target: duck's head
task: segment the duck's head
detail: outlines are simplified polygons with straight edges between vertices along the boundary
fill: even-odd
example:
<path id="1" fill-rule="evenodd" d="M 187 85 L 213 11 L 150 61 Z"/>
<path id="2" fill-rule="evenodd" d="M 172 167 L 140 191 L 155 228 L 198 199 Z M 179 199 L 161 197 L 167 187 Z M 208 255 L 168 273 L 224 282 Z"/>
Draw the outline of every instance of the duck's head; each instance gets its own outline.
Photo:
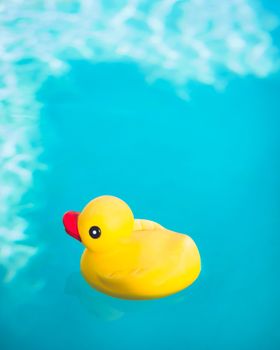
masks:
<path id="1" fill-rule="evenodd" d="M 120 243 L 130 236 L 133 228 L 134 220 L 132 212 L 128 205 L 124 201 L 112 196 L 102 196 L 96 198 L 87 204 L 83 210 L 80 213 L 71 211 L 63 215 L 63 222 L 66 232 L 73 237 L 81 241 L 85 246 L 85 247 L 94 252 L 103 252 L 108 251 L 115 245 Z"/>

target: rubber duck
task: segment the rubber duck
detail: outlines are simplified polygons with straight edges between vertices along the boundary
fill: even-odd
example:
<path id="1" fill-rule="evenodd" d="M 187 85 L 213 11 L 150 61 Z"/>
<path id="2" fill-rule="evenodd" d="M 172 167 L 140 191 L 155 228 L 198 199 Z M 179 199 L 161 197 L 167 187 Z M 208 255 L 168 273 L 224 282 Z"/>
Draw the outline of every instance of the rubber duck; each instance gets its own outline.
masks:
<path id="1" fill-rule="evenodd" d="M 111 296 L 126 299 L 152 299 L 164 297 L 180 291 L 192 284 L 199 275 L 201 267 L 199 250 L 193 240 L 187 235 L 171 231 L 150 220 L 135 219 L 131 210 L 127 204 L 119 198 L 107 195 L 98 197 L 89 202 L 80 213 L 72 211 L 65 213 L 63 217 L 63 223 L 67 233 L 84 244 L 85 249 L 82 255 L 80 264 L 81 272 L 86 281 L 95 289 Z"/>

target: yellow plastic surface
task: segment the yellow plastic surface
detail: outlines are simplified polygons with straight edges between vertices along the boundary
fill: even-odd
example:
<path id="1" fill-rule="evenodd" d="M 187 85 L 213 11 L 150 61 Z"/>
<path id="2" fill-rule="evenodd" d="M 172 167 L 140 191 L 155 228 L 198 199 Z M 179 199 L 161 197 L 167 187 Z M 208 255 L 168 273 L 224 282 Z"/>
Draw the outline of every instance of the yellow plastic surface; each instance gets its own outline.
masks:
<path id="1" fill-rule="evenodd" d="M 168 230 L 156 223 L 146 220 L 134 220 L 132 212 L 126 203 L 114 196 L 102 196 L 91 201 L 78 216 L 78 228 L 81 239 L 86 248 L 81 259 L 81 273 L 90 285 L 100 291 L 115 297 L 127 299 L 150 299 L 163 297 L 178 292 L 193 283 L 200 273 L 200 255 L 195 243 L 189 236 Z M 93 239 L 88 233 L 91 226 L 98 226 L 101 230 L 101 237 Z"/>

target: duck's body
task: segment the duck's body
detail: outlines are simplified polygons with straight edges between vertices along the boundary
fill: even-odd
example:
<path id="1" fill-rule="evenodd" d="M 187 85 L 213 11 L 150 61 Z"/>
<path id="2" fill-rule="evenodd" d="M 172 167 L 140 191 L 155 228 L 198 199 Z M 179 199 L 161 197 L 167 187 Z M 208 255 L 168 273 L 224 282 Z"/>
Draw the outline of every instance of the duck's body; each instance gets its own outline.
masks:
<path id="1" fill-rule="evenodd" d="M 172 294 L 185 288 L 193 282 L 199 274 L 200 270 L 200 259 L 198 251 L 192 239 L 188 236 L 166 230 L 162 226 L 147 220 L 135 220 L 134 229 L 129 240 L 120 245 L 114 252 L 95 254 L 86 249 L 83 254 L 81 260 L 81 270 L 84 277 L 90 285 L 101 291 L 113 296 L 129 299 L 147 299 L 163 297 Z"/>
<path id="2" fill-rule="evenodd" d="M 81 270 L 84 277 L 90 285 L 100 291 L 113 296 L 128 299 L 149 299 L 163 297 L 177 292 L 189 286 L 198 276 L 200 272 L 200 256 L 197 248 L 194 242 L 189 236 L 167 230 L 158 224 L 147 220 L 134 220 L 132 229 L 130 235 L 123 237 L 113 244 L 113 249 L 94 251 L 90 249 L 85 249 L 81 259 Z"/>

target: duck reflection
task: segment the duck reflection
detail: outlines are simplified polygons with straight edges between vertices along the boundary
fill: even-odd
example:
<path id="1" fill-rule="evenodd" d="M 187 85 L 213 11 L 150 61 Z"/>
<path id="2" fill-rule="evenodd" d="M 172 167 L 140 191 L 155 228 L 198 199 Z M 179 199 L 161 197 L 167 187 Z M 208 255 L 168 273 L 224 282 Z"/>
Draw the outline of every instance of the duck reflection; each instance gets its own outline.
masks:
<path id="1" fill-rule="evenodd" d="M 175 295 L 161 299 L 153 300 L 140 300 L 134 301 L 115 298 L 99 292 L 88 285 L 81 275 L 77 270 L 76 272 L 71 273 L 65 282 L 65 289 L 64 287 L 65 294 L 78 299 L 80 303 L 80 305 L 96 318 L 109 322 L 119 320 L 126 314 L 135 312 L 139 313 L 148 312 L 156 312 L 163 309 L 172 307 L 174 304 L 183 303 L 186 297 L 187 291 L 184 291 Z"/>

